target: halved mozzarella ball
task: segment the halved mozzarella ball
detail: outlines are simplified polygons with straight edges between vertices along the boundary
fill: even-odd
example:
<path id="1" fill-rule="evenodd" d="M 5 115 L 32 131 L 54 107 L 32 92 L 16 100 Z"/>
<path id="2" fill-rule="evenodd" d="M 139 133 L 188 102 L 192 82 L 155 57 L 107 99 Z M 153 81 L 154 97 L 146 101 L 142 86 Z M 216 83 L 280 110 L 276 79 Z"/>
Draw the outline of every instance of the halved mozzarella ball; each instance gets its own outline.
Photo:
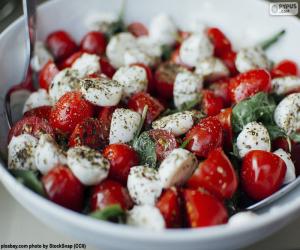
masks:
<path id="1" fill-rule="evenodd" d="M 247 153 L 253 150 L 261 150 L 270 152 L 271 146 L 270 138 L 269 134 L 267 130 L 261 123 L 255 122 L 251 122 L 246 125 L 245 125 L 243 129 L 240 133 L 237 138 L 237 146 L 240 157 L 244 157 Z"/>
<path id="2" fill-rule="evenodd" d="M 238 71 L 242 73 L 250 70 L 262 68 L 268 70 L 270 67 L 270 62 L 263 50 L 259 47 L 251 47 L 249 48 L 245 48 L 240 50 L 237 54 L 235 62 L 236 67 Z"/>
<path id="3" fill-rule="evenodd" d="M 49 60 L 53 60 L 53 57 L 47 49 L 43 42 L 39 41 L 36 41 L 34 47 L 34 53 L 30 63 L 31 63 L 31 68 L 35 71 L 37 72 L 41 70 Z"/>
<path id="4" fill-rule="evenodd" d="M 110 144 L 117 143 L 125 143 L 131 141 L 134 137 L 141 121 L 141 115 L 138 113 L 127 109 L 119 108 L 121 109 L 116 109 L 113 113 L 111 121 L 111 124 L 109 138 Z"/>
<path id="5" fill-rule="evenodd" d="M 164 13 L 161 13 L 152 18 L 149 28 L 149 35 L 153 41 L 158 43 L 162 45 L 171 45 L 175 43 L 177 36 L 177 28 L 170 16 Z"/>
<path id="6" fill-rule="evenodd" d="M 176 136 L 178 136 L 186 133 L 193 125 L 193 113 L 189 111 L 183 111 L 185 112 L 180 112 L 160 118 L 152 123 L 152 127 L 155 129 L 161 129 L 166 130 L 171 132 Z"/>
<path id="7" fill-rule="evenodd" d="M 23 112 L 24 113 L 27 111 L 37 107 L 48 105 L 50 106 L 52 105 L 52 101 L 50 97 L 45 89 L 38 89 L 38 90 L 30 94 L 24 105 Z"/>
<path id="8" fill-rule="evenodd" d="M 250 211 L 245 211 L 247 212 L 240 212 L 231 216 L 228 222 L 230 226 L 235 226 L 246 225 L 252 222 L 253 220 L 253 219 L 257 218 L 257 215 L 254 213 Z"/>
<path id="9" fill-rule="evenodd" d="M 195 155 L 189 151 L 185 149 L 180 148 L 176 148 L 163 160 L 159 168 L 158 173 L 160 180 L 162 184 L 163 188 L 168 188 L 174 186 L 183 185 L 190 177 L 194 171 L 197 166 L 197 159 Z"/>
<path id="10" fill-rule="evenodd" d="M 281 77 L 273 79 L 272 82 L 273 91 L 277 94 L 279 95 L 291 93 L 292 91 L 299 90 L 300 88 L 300 77 L 294 76 L 284 76 L 286 77 Z"/>
<path id="11" fill-rule="evenodd" d="M 107 33 L 118 20 L 119 18 L 117 14 L 118 13 L 110 12 L 101 12 L 97 11 L 97 13 L 95 13 L 89 14 L 85 21 L 85 24 L 88 30 L 93 31 L 98 31 L 103 33 Z"/>
<path id="12" fill-rule="evenodd" d="M 109 161 L 101 155 L 101 153 L 95 150 L 85 146 L 79 146 L 70 148 L 67 152 L 67 161 L 68 165 L 74 174 L 80 181 L 83 184 L 89 186 L 98 184 L 108 176 L 110 165 Z"/>
<path id="13" fill-rule="evenodd" d="M 196 33 L 194 34 L 193 34 L 185 40 L 183 42 L 181 45 L 179 53 L 181 61 L 185 64 L 192 67 L 196 66 L 199 63 L 205 59 L 210 57 L 213 55 L 213 51 L 214 47 L 205 33 Z"/>
<path id="14" fill-rule="evenodd" d="M 124 66 L 124 55 L 127 50 L 131 48 L 135 48 L 136 46 L 136 41 L 135 37 L 131 34 L 126 32 L 122 32 L 122 33 L 117 34 L 111 38 L 106 48 L 106 54 L 110 62 L 115 68 L 120 68 L 118 67 Z"/>
<path id="15" fill-rule="evenodd" d="M 80 90 L 80 82 L 79 75 L 78 71 L 70 68 L 66 68 L 58 73 L 54 78 L 51 85 L 49 89 L 49 94 L 53 102 L 57 102 L 59 98 L 63 96 L 67 92 Z"/>
<path id="16" fill-rule="evenodd" d="M 138 205 L 140 206 L 135 206 L 127 213 L 127 217 L 126 224 L 146 229 L 153 230 L 157 231 L 162 230 L 166 227 L 164 219 L 159 209 L 153 206 L 145 205 Z"/>
<path id="17" fill-rule="evenodd" d="M 37 144 L 38 144 L 38 139 L 28 134 L 22 134 L 20 135 L 12 138 L 8 146 L 8 167 L 9 169 L 30 170 L 35 170 L 36 168 L 35 161 L 35 157 L 34 157 Z"/>
<path id="18" fill-rule="evenodd" d="M 143 92 L 147 90 L 148 82 L 147 74 L 145 69 L 139 66 L 125 66 L 120 68 L 119 68 L 115 74 L 114 73 L 113 79 L 120 83 L 123 88 L 123 97 L 121 97 L 125 100 L 131 96 L 132 95 L 139 92 Z"/>
<path id="19" fill-rule="evenodd" d="M 82 80 L 81 81 L 81 92 L 82 92 L 85 99 L 94 104 L 100 106 L 114 106 L 118 104 L 122 96 L 123 90 L 122 86 L 117 82 L 117 81 L 106 78 L 87 78 Z"/>
<path id="20" fill-rule="evenodd" d="M 146 53 L 150 56 L 157 58 L 161 57 L 162 53 L 162 46 L 158 43 L 154 41 L 153 40 L 150 36 L 141 36 L 136 39 L 137 43 L 137 47 L 141 50 Z"/>
<path id="21" fill-rule="evenodd" d="M 203 60 L 196 65 L 196 68 L 195 73 L 201 75 L 204 79 L 209 81 L 213 81 L 229 76 L 229 71 L 225 64 L 219 59 L 214 57 L 210 57 Z"/>
<path id="22" fill-rule="evenodd" d="M 53 138 L 53 137 L 48 134 L 42 134 L 38 142 L 35 152 L 35 163 L 38 170 L 43 174 L 45 174 L 49 172 L 55 165 L 60 164 L 67 164 L 67 159 L 65 154 Z"/>
<path id="23" fill-rule="evenodd" d="M 175 106 L 179 109 L 183 107 L 182 106 L 188 102 L 194 101 L 198 99 L 199 99 L 199 93 L 203 86 L 203 78 L 200 76 L 188 71 L 184 72 L 178 73 L 175 79 L 173 92 L 174 96 L 174 102 Z"/>
<path id="24" fill-rule="evenodd" d="M 150 205 L 154 206 L 155 202 L 162 192 L 162 188 L 161 184 L 160 179 L 156 170 L 152 168 L 145 166 L 135 166 L 130 169 L 130 171 L 127 182 L 127 187 L 130 195 L 134 202 L 139 205 Z"/>
<path id="25" fill-rule="evenodd" d="M 100 64 L 100 58 L 99 56 L 86 53 L 84 53 L 77 59 L 76 59 L 72 65 L 72 69 L 74 69 L 78 71 L 78 75 L 81 79 L 82 78 L 95 73 L 99 73 L 101 69 Z"/>
<path id="26" fill-rule="evenodd" d="M 131 48 L 127 50 L 126 51 L 124 54 L 124 63 L 125 65 L 129 65 L 137 63 L 142 63 L 146 65 L 151 66 L 155 64 L 156 58 L 147 54 L 147 53 L 141 50 L 141 49 L 137 47 L 135 48 Z"/>
<path id="27" fill-rule="evenodd" d="M 286 166 L 286 172 L 283 184 L 286 184 L 291 182 L 295 180 L 296 178 L 295 167 L 293 162 L 290 157 L 290 153 L 289 155 L 287 152 L 280 148 L 273 152 L 273 153 L 277 155 L 285 162 Z"/>
<path id="28" fill-rule="evenodd" d="M 300 93 L 295 93 L 289 95 L 282 100 L 278 105 L 275 110 L 274 115 L 274 119 L 277 125 L 281 128 L 289 135 L 294 132 L 300 129 L 300 111 L 299 113 L 300 107 Z"/>

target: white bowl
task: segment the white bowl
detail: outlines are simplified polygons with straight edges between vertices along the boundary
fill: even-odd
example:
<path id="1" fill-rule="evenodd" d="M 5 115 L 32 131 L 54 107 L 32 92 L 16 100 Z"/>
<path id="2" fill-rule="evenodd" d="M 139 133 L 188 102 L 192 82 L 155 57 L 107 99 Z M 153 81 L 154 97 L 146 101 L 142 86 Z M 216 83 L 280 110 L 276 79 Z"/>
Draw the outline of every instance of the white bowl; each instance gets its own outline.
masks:
<path id="1" fill-rule="evenodd" d="M 245 246 L 271 234 L 282 227 L 299 214 L 300 210 L 300 186 L 295 190 L 269 207 L 259 211 L 260 216 L 248 223 L 237 226 L 231 226 L 225 225 L 201 229 L 187 229 L 169 230 L 162 232 L 153 232 L 125 226 L 95 220 L 63 208 L 52 203 L 20 185 L 7 171 L 3 163 L 0 168 L 0 178 L 7 190 L 29 211 L 47 225 L 64 232 L 78 239 L 96 246 L 100 249 L 160 250 L 165 249 L 181 250 L 218 249 L 235 249 Z M 209 25 L 219 26 L 231 39 L 236 48 L 254 44 L 283 28 L 287 30 L 285 37 L 268 51 L 270 57 L 276 61 L 286 58 L 294 59 L 300 66 L 300 48 L 299 44 L 300 32 L 300 23 L 295 17 L 278 17 L 270 16 L 268 3 L 251 0 L 247 1 L 233 0 L 224 1 L 212 0 L 203 1 L 195 0 L 154 0 L 148 1 L 128 0 L 126 10 L 126 21 L 138 20 L 147 24 L 153 15 L 163 11 L 169 13 L 182 28 L 187 27 L 192 19 L 198 19 Z M 68 1 L 59 0 L 48 2 L 40 7 L 38 11 L 38 31 L 40 39 L 44 39 L 49 32 L 58 29 L 64 29 L 68 31 L 79 41 L 86 31 L 84 20 L 90 13 L 98 11 L 118 11 L 121 1 L 95 0 L 86 1 L 76 0 Z M 7 28 L 0 36 L 0 53 L 1 57 L 0 76 L 0 92 L 3 96 L 10 86 L 20 81 L 24 65 L 23 20 L 19 19 Z M 7 129 L 2 104 L 0 110 L 0 148 L 5 152 Z"/>

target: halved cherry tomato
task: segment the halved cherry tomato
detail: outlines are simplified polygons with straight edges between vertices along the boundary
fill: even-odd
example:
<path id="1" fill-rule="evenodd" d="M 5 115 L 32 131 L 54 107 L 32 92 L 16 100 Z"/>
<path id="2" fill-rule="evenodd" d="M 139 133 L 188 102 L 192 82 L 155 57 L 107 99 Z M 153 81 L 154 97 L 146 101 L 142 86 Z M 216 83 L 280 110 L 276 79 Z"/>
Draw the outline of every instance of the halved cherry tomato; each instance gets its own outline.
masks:
<path id="1" fill-rule="evenodd" d="M 271 78 L 269 72 L 263 69 L 256 69 L 258 70 L 253 70 L 240 74 L 234 78 L 231 79 L 229 86 L 230 91 L 231 99 L 233 103 L 237 103 L 241 101 L 254 95 L 259 92 L 270 92 L 271 90 Z"/>
<path id="2" fill-rule="evenodd" d="M 229 79 L 223 79 L 209 85 L 209 89 L 212 90 L 216 97 L 221 97 L 223 101 L 223 106 L 226 107 L 230 107 L 231 105 L 231 101 L 229 87 Z"/>
<path id="3" fill-rule="evenodd" d="M 204 192 L 205 191 L 198 190 L 187 189 L 183 191 L 183 195 L 185 200 L 186 214 L 189 226 L 193 228 L 200 227 L 212 226 L 226 223 L 228 219 L 228 214 L 226 209 L 221 201 L 209 194 Z"/>
<path id="4" fill-rule="evenodd" d="M 92 188 L 91 193 L 90 207 L 91 211 L 94 211 L 99 209 L 103 209 L 108 206 L 117 204 L 121 206 L 122 209 L 126 210 L 130 209 L 133 205 L 133 203 L 126 188 L 124 187 L 119 183 L 115 181 L 111 180 L 104 180 L 104 181 L 97 185 Z"/>
<path id="5" fill-rule="evenodd" d="M 229 40 L 221 30 L 215 27 L 212 27 L 207 29 L 207 34 L 214 46 L 214 55 L 218 57 L 219 57 L 227 53 L 232 51 L 232 48 L 231 43 Z"/>
<path id="6" fill-rule="evenodd" d="M 230 161 L 220 147 L 213 150 L 209 153 L 208 158 L 199 164 L 199 166 L 194 173 L 187 183 L 188 187 L 196 189 L 202 187 L 221 200 L 226 199 L 230 199 L 236 191 L 238 186 L 238 179 L 234 169 Z"/>
<path id="7" fill-rule="evenodd" d="M 108 142 L 109 138 L 110 129 L 112 116 L 113 113 L 117 107 L 118 106 L 115 106 L 111 107 L 103 107 L 100 111 L 98 115 L 98 119 L 99 119 L 102 125 L 102 131 L 104 139 Z"/>
<path id="8" fill-rule="evenodd" d="M 58 66 L 61 70 L 72 66 L 72 65 L 77 59 L 81 57 L 84 52 L 82 51 L 78 51 L 74 53 L 68 57 L 64 60 L 60 62 L 59 62 Z"/>
<path id="9" fill-rule="evenodd" d="M 287 76 L 297 76 L 298 74 L 298 66 L 294 61 L 288 60 L 283 60 L 276 65 L 274 67 L 271 71 L 271 74 L 272 78 L 282 77 Z"/>
<path id="10" fill-rule="evenodd" d="M 202 92 L 202 96 L 201 107 L 202 111 L 208 116 L 212 116 L 216 115 L 220 112 L 223 107 L 223 100 L 221 97 L 215 96 L 215 94 L 210 90 L 203 90 Z"/>
<path id="11" fill-rule="evenodd" d="M 142 113 L 145 106 L 146 106 L 147 104 L 148 108 L 146 119 L 146 124 L 151 124 L 161 113 L 164 109 L 163 105 L 156 99 L 147 93 L 143 92 L 139 92 L 130 97 L 129 101 L 128 102 L 128 108 L 140 113 Z"/>
<path id="12" fill-rule="evenodd" d="M 66 166 L 62 165 L 58 165 L 42 177 L 42 182 L 48 198 L 55 203 L 78 212 L 83 209 L 84 193 L 84 186 L 80 182 L 73 174 L 71 170 Z"/>
<path id="13" fill-rule="evenodd" d="M 139 164 L 139 157 L 137 153 L 134 149 L 129 146 L 125 144 L 109 144 L 103 151 L 103 156 L 109 160 L 110 161 L 110 165 L 109 176 L 110 178 L 118 181 L 125 185 L 126 185 L 129 172 L 131 167 L 136 166 Z"/>
<path id="14" fill-rule="evenodd" d="M 52 106 L 50 106 L 44 105 L 46 106 L 42 106 L 34 108 L 24 113 L 24 117 L 28 117 L 33 116 L 41 118 L 48 120 L 49 120 L 52 108 Z"/>
<path id="15" fill-rule="evenodd" d="M 73 38 L 66 32 L 62 30 L 58 30 L 49 34 L 46 40 L 46 44 L 48 48 L 54 57 L 57 61 L 63 60 L 75 52 L 78 48 Z"/>
<path id="16" fill-rule="evenodd" d="M 60 98 L 56 103 L 53 108 L 50 117 L 50 123 L 53 128 L 58 131 L 64 134 L 70 134 L 75 128 L 78 123 L 88 118 L 93 116 L 94 110 L 93 105 L 88 102 L 83 98 L 81 93 L 77 91 L 73 91 L 67 93 Z"/>
<path id="17" fill-rule="evenodd" d="M 39 83 L 40 87 L 47 90 L 48 92 L 49 87 L 51 84 L 53 79 L 59 72 L 59 70 L 56 65 L 53 61 L 48 61 L 44 66 L 39 73 Z"/>
<path id="18" fill-rule="evenodd" d="M 47 120 L 36 116 L 31 116 L 27 117 L 24 117 L 16 123 L 13 126 L 10 130 L 8 136 L 8 143 L 9 143 L 13 136 L 18 136 L 25 133 L 33 136 L 39 138 L 41 134 L 48 134 L 52 136 L 54 138 L 55 136 L 53 128 L 50 126 Z"/>
<path id="19" fill-rule="evenodd" d="M 176 188 L 172 188 L 166 189 L 162 194 L 156 203 L 156 206 L 160 211 L 164 218 L 167 228 L 176 228 L 181 227 L 182 223 L 182 215 L 181 202 L 179 194 Z"/>
<path id="20" fill-rule="evenodd" d="M 178 147 L 178 144 L 174 135 L 170 132 L 165 130 L 157 129 L 152 129 L 154 130 L 149 130 L 149 134 L 150 136 L 154 141 L 156 145 L 156 153 L 158 161 L 161 161 L 167 157 L 173 150 L 174 149 Z"/>
<path id="21" fill-rule="evenodd" d="M 292 144 L 291 154 L 291 158 L 294 163 L 295 168 L 297 177 L 299 174 L 300 176 L 300 143 L 298 143 L 293 145 Z"/>
<path id="22" fill-rule="evenodd" d="M 188 141 L 186 148 L 200 157 L 207 157 L 210 151 L 214 149 L 222 146 L 222 140 L 223 136 L 221 123 L 214 117 L 209 117 L 203 119 L 196 125 L 188 131 L 183 141 Z"/>
<path id="23" fill-rule="evenodd" d="M 231 118 L 232 116 L 232 108 L 228 108 L 223 110 L 215 117 L 218 119 L 222 126 L 223 132 L 223 146 L 225 150 L 225 151 L 230 152 L 232 149 L 232 143 L 233 135 Z"/>
<path id="24" fill-rule="evenodd" d="M 114 74 L 116 71 L 116 70 L 109 62 L 106 58 L 102 57 L 100 59 L 101 72 L 110 78 L 112 78 Z"/>
<path id="25" fill-rule="evenodd" d="M 81 50 L 88 53 L 92 54 L 96 54 L 100 56 L 104 54 L 106 49 L 107 42 L 106 41 L 105 35 L 103 33 L 95 31 L 91 31 L 84 36 L 80 44 Z"/>
<path id="26" fill-rule="evenodd" d="M 135 36 L 135 37 L 146 36 L 148 35 L 148 31 L 147 27 L 143 24 L 139 22 L 132 22 L 134 23 L 129 24 L 127 28 L 128 32 L 129 32 Z"/>
<path id="27" fill-rule="evenodd" d="M 287 138 L 283 137 L 279 137 L 275 139 L 272 142 L 272 151 L 274 151 L 281 148 L 282 149 L 287 152 L 291 152 L 291 140 L 290 142 Z"/>
<path id="28" fill-rule="evenodd" d="M 131 64 L 131 66 L 139 66 L 145 69 L 147 76 L 148 83 L 147 92 L 153 94 L 155 91 L 155 85 L 153 77 L 152 71 L 149 66 L 146 65 L 141 63 L 133 63 L 135 64 Z"/>
<path id="29" fill-rule="evenodd" d="M 233 51 L 229 51 L 229 52 L 223 54 L 219 57 L 225 64 L 229 70 L 231 76 L 234 76 L 238 74 L 238 71 L 235 64 L 236 54 L 237 53 Z"/>
<path id="30" fill-rule="evenodd" d="M 257 200 L 261 200 L 269 196 L 278 190 L 282 184 L 285 176 L 286 170 L 286 165 L 284 161 L 278 156 L 270 152 L 259 150 L 253 150 L 246 154 L 243 160 L 241 171 L 241 182 L 243 187 L 245 191 L 252 199 Z"/>

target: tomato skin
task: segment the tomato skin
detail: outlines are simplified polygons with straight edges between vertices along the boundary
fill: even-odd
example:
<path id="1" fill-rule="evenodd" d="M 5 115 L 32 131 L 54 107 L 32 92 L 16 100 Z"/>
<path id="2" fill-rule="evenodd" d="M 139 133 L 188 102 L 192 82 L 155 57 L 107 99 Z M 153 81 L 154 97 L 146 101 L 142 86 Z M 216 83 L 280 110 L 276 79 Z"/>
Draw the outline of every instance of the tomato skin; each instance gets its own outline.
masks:
<path id="1" fill-rule="evenodd" d="M 102 131 L 104 140 L 108 142 L 109 140 L 109 136 L 111 123 L 112 115 L 116 108 L 118 108 L 118 106 L 114 106 L 110 107 L 104 107 L 99 111 L 98 118 L 100 121 L 102 125 Z"/>
<path id="2" fill-rule="evenodd" d="M 238 179 L 234 169 L 230 161 L 220 147 L 210 152 L 207 159 L 200 163 L 198 167 L 192 176 L 188 181 L 187 185 L 191 188 L 196 189 L 202 187 L 215 196 L 221 200 L 225 199 L 229 199 L 233 196 L 237 189 L 238 185 Z"/>
<path id="3" fill-rule="evenodd" d="M 58 131 L 64 134 L 70 134 L 75 128 L 78 123 L 87 118 L 92 117 L 94 112 L 94 108 L 92 104 L 83 99 L 82 94 L 77 91 L 72 91 L 74 92 L 69 92 L 64 95 L 57 101 L 52 110 L 50 117 L 50 123 L 53 128 Z"/>
<path id="4" fill-rule="evenodd" d="M 62 165 L 58 165 L 42 177 L 42 182 L 47 195 L 49 199 L 55 203 L 78 212 L 83 209 L 84 195 L 84 186 L 80 182 L 73 174 L 71 170 L 66 166 Z"/>
<path id="5" fill-rule="evenodd" d="M 298 143 L 293 145 L 292 144 L 291 154 L 291 158 L 294 163 L 295 168 L 296 172 L 296 175 L 299 176 L 300 174 L 300 143 Z"/>
<path id="6" fill-rule="evenodd" d="M 156 206 L 160 211 L 163 216 L 166 223 L 166 227 L 169 228 L 177 228 L 181 227 L 182 223 L 181 202 L 179 194 L 176 188 L 169 188 L 165 190 L 156 203 Z"/>
<path id="7" fill-rule="evenodd" d="M 212 226 L 226 223 L 228 219 L 228 214 L 226 209 L 221 201 L 211 195 L 199 190 L 185 189 L 183 192 L 183 197 L 184 197 L 187 216 L 189 226 L 193 228 L 202 227 Z"/>
<path id="8" fill-rule="evenodd" d="M 224 108 L 230 107 L 231 105 L 231 100 L 229 88 L 229 79 L 223 79 L 209 85 L 209 88 L 212 92 L 213 90 L 214 95 L 218 97 L 221 97 L 223 101 L 223 104 Z"/>
<path id="9" fill-rule="evenodd" d="M 231 44 L 229 40 L 221 30 L 215 27 L 211 27 L 207 29 L 207 34 L 214 46 L 214 55 L 218 57 L 219 57 L 232 50 L 232 48 Z"/>
<path id="10" fill-rule="evenodd" d="M 126 188 L 124 187 L 119 183 L 115 181 L 107 179 L 92 188 L 91 192 L 90 207 L 91 211 L 99 210 L 103 209 L 108 206 L 118 204 L 120 205 L 122 209 L 126 210 L 130 209 L 133 205 L 133 203 Z"/>
<path id="11" fill-rule="evenodd" d="M 185 148 L 189 150 L 194 153 L 199 157 L 207 157 L 210 151 L 216 148 L 221 147 L 222 143 L 223 134 L 222 133 L 222 127 L 220 122 L 214 117 L 209 117 L 201 120 L 201 121 L 188 131 L 183 141 L 190 141 Z"/>
<path id="12" fill-rule="evenodd" d="M 144 69 L 145 69 L 147 76 L 148 83 L 147 92 L 153 94 L 155 91 L 155 85 L 153 77 L 152 71 L 150 67 L 144 64 L 140 63 L 136 63 L 129 65 L 132 66 L 139 66 L 143 68 Z"/>
<path id="13" fill-rule="evenodd" d="M 24 113 L 24 117 L 36 116 L 37 117 L 42 118 L 48 121 L 49 120 L 52 108 L 52 106 L 44 105 L 46 106 L 42 106 L 34 108 Z"/>
<path id="14" fill-rule="evenodd" d="M 39 83 L 40 88 L 42 88 L 48 91 L 50 84 L 51 86 L 52 81 L 55 76 L 55 75 L 59 73 L 59 70 L 56 65 L 53 61 L 48 61 L 44 66 L 39 73 L 38 77 Z"/>
<path id="15" fill-rule="evenodd" d="M 91 31 L 85 35 L 81 41 L 80 46 L 81 50 L 88 53 L 92 54 L 96 54 L 100 56 L 104 54 L 106 49 L 107 44 L 105 36 L 103 33 L 95 31 Z"/>
<path id="16" fill-rule="evenodd" d="M 110 162 L 109 178 L 113 179 L 120 182 L 124 185 L 126 186 L 129 173 L 131 167 L 136 166 L 139 164 L 139 157 L 137 153 L 134 149 L 129 146 L 125 144 L 109 144 L 103 151 L 103 156 L 109 160 Z"/>
<path id="17" fill-rule="evenodd" d="M 147 93 L 141 92 L 135 94 L 129 99 L 128 104 L 128 108 L 141 114 L 142 114 L 143 110 L 147 104 L 148 108 L 146 119 L 146 123 L 150 125 L 161 113 L 164 109 L 164 106 L 156 99 Z"/>
<path id="18" fill-rule="evenodd" d="M 136 37 L 145 36 L 149 35 L 148 34 L 148 30 L 147 27 L 143 24 L 139 22 L 134 22 L 130 24 L 129 24 L 127 28 L 128 32 L 129 32 Z"/>
<path id="19" fill-rule="evenodd" d="M 228 52 L 221 55 L 220 56 L 219 58 L 223 61 L 229 70 L 231 76 L 234 76 L 238 74 L 238 71 L 235 65 L 235 61 L 237 53 L 233 51 L 228 51 Z"/>
<path id="20" fill-rule="evenodd" d="M 297 76 L 298 74 L 298 66 L 296 63 L 296 62 L 289 60 L 283 60 L 277 64 L 271 71 L 271 74 L 272 78 L 282 77 L 287 76 Z"/>
<path id="21" fill-rule="evenodd" d="M 232 123 L 231 119 L 232 117 L 232 108 L 226 108 L 228 109 L 224 109 L 215 117 L 218 119 L 222 126 L 223 132 L 223 146 L 226 151 L 229 152 L 232 150 L 232 142 L 233 138 Z"/>
<path id="22" fill-rule="evenodd" d="M 233 103 L 237 103 L 241 101 L 254 95 L 259 92 L 267 92 L 267 93 L 271 91 L 271 78 L 269 72 L 263 69 L 256 69 L 258 70 L 253 70 L 240 74 L 234 78 L 231 79 L 229 86 L 230 91 L 231 99 Z"/>
<path id="23" fill-rule="evenodd" d="M 249 196 L 250 197 L 255 200 L 261 200 L 269 196 L 278 190 L 282 184 L 285 176 L 286 170 L 286 166 L 284 161 L 278 156 L 272 153 L 264 151 L 258 150 L 253 150 L 246 154 L 243 160 L 241 172 L 241 182 L 244 189 Z"/>
<path id="24" fill-rule="evenodd" d="M 76 44 L 72 37 L 66 32 L 62 30 L 58 30 L 49 34 L 46 40 L 46 44 L 48 48 L 54 57 L 57 61 L 63 60 L 65 59 L 72 54 L 78 49 Z"/>
<path id="25" fill-rule="evenodd" d="M 58 63 L 58 66 L 60 70 L 70 67 L 71 67 L 74 62 L 83 55 L 84 52 L 82 51 L 78 51 L 72 54 L 64 60 Z"/>
<path id="26" fill-rule="evenodd" d="M 275 139 L 272 142 L 272 151 L 274 151 L 281 148 L 282 149 L 287 152 L 291 152 L 291 143 L 287 138 L 283 137 L 279 137 Z"/>
<path id="27" fill-rule="evenodd" d="M 203 96 L 202 97 L 201 107 L 204 112 L 207 116 L 213 116 L 219 114 L 221 110 L 223 107 L 223 100 L 222 98 L 215 95 L 212 91 L 208 90 L 203 90 L 202 92 Z"/>
<path id="28" fill-rule="evenodd" d="M 106 58 L 102 57 L 100 59 L 101 72 L 110 78 L 112 78 L 114 74 L 116 71 L 116 70 L 109 62 Z"/>

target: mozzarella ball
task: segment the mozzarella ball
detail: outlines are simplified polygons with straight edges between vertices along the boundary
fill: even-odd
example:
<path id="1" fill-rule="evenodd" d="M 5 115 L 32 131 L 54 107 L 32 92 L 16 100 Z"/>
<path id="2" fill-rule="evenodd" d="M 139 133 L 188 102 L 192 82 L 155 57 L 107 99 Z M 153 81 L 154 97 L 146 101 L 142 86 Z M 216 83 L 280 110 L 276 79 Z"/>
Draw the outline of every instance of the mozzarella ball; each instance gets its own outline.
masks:
<path id="1" fill-rule="evenodd" d="M 74 61 L 71 68 L 78 71 L 78 75 L 81 79 L 82 78 L 95 73 L 99 73 L 101 69 L 100 66 L 100 58 L 99 56 L 86 53 L 83 53 L 79 58 Z"/>
<path id="2" fill-rule="evenodd" d="M 98 31 L 103 33 L 107 33 L 118 20 L 119 17 L 118 17 L 117 13 L 107 12 L 101 12 L 97 11 L 97 13 L 95 13 L 89 14 L 85 21 L 85 24 L 89 31 Z"/>
<path id="3" fill-rule="evenodd" d="M 31 60 L 31 67 L 34 71 L 38 72 L 39 71 L 46 65 L 48 61 L 53 60 L 53 57 L 47 49 L 43 42 L 39 41 L 36 41 L 34 45 L 34 52 L 33 56 Z"/>
<path id="4" fill-rule="evenodd" d="M 30 94 L 24 105 L 23 112 L 24 113 L 34 108 L 47 105 L 51 106 L 52 104 L 51 98 L 50 97 L 45 89 L 38 89 L 38 90 Z"/>
<path id="5" fill-rule="evenodd" d="M 272 82 L 272 87 L 274 92 L 279 95 L 291 93 L 292 91 L 299 90 L 300 88 L 300 77 L 294 76 L 284 76 L 286 77 L 281 77 L 273 79 Z"/>
<path id="6" fill-rule="evenodd" d="M 231 216 L 228 222 L 229 225 L 232 226 L 236 226 L 245 225 L 251 223 L 252 220 L 258 217 L 257 216 L 255 213 L 248 211 L 245 212 L 240 212 Z"/>
<path id="7" fill-rule="evenodd" d="M 141 49 L 137 47 L 135 48 L 131 48 L 127 50 L 126 51 L 124 54 L 124 64 L 127 65 L 131 65 L 137 63 L 141 63 L 148 66 L 152 66 L 155 64 L 156 60 L 156 58 L 147 54 L 147 53 L 141 50 Z"/>
<path id="8" fill-rule="evenodd" d="M 149 55 L 150 56 L 157 58 L 161 57 L 162 53 L 162 46 L 158 43 L 154 41 L 148 36 L 143 36 L 136 38 L 138 48 Z"/>
<path id="9" fill-rule="evenodd" d="M 196 68 L 195 73 L 201 75 L 204 79 L 209 81 L 213 81 L 229 76 L 229 71 L 225 64 L 219 59 L 214 57 L 210 57 L 203 60 L 196 65 Z"/>
<path id="10" fill-rule="evenodd" d="M 287 152 L 280 148 L 273 152 L 275 154 L 281 158 L 285 163 L 286 165 L 286 172 L 283 184 L 287 184 L 295 180 L 296 178 L 295 167 L 293 162 L 290 157 L 290 153 L 289 155 Z"/>

